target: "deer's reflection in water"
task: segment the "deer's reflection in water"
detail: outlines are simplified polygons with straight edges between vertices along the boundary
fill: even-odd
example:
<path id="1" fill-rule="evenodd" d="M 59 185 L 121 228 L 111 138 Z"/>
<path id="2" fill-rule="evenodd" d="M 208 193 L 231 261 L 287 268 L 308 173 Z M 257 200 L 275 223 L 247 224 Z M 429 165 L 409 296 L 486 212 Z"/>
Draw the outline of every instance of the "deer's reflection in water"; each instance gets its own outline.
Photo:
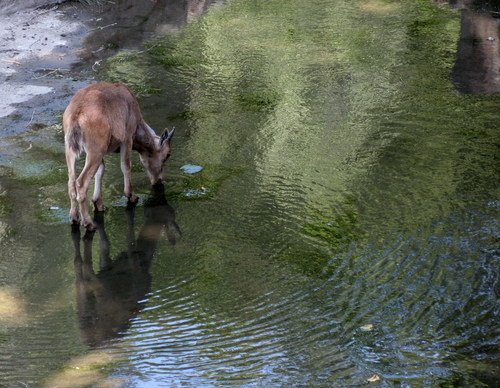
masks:
<path id="1" fill-rule="evenodd" d="M 110 243 L 104 225 L 103 213 L 96 213 L 94 221 L 96 225 L 96 231 L 87 231 L 82 239 L 79 226 L 72 226 L 72 237 L 75 249 L 76 294 L 79 324 L 83 340 L 88 346 L 95 347 L 110 339 L 120 336 L 127 330 L 131 319 L 142 309 L 142 302 L 150 291 L 151 283 L 150 267 L 163 230 L 172 246 L 180 235 L 180 230 L 176 223 L 174 210 L 166 201 L 163 186 L 156 186 L 144 204 L 144 222 L 136 237 L 134 228 L 135 206 L 130 206 L 125 210 L 126 232 L 127 248 L 114 259 L 110 258 Z M 99 237 L 99 272 L 94 271 L 92 260 L 92 250 L 93 240 L 96 233 Z M 83 243 L 83 257 L 80 251 Z"/>

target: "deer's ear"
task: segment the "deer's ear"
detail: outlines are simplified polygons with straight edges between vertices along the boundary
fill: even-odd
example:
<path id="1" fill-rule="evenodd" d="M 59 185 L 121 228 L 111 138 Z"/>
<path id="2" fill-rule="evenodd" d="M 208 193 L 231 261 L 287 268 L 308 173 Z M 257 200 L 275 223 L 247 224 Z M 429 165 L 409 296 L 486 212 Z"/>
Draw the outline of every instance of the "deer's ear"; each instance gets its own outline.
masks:
<path id="1" fill-rule="evenodd" d="M 166 142 L 170 142 L 173 135 L 175 131 L 175 127 L 174 127 L 169 131 L 167 127 L 161 137 L 160 145 L 162 145 Z"/>

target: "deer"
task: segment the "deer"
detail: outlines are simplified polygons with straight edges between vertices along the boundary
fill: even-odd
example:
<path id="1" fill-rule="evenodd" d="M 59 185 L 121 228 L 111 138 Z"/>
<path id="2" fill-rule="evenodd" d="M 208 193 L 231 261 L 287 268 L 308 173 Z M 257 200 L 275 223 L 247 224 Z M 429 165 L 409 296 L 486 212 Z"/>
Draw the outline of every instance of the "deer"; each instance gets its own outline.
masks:
<path id="1" fill-rule="evenodd" d="M 69 216 L 71 224 L 81 224 L 88 230 L 95 230 L 96 226 L 89 215 L 87 194 L 91 180 L 95 177 L 94 190 L 92 198 L 95 211 L 105 211 L 102 195 L 102 181 L 105 168 L 104 155 L 111 153 L 119 153 L 121 170 L 124 178 L 124 194 L 129 203 L 137 203 L 138 197 L 133 191 L 131 180 L 131 151 L 136 150 L 153 187 L 163 182 L 163 166 L 171 153 L 171 140 L 176 128 L 166 129 L 160 137 L 143 119 L 136 97 L 125 85 L 102 82 L 90 85 L 76 92 L 63 114 L 63 124 L 66 162 L 68 171 L 68 193 L 70 200 L 70 209 Z M 77 178 L 76 171 L 76 162 L 83 151 L 86 155 L 84 167 Z"/>

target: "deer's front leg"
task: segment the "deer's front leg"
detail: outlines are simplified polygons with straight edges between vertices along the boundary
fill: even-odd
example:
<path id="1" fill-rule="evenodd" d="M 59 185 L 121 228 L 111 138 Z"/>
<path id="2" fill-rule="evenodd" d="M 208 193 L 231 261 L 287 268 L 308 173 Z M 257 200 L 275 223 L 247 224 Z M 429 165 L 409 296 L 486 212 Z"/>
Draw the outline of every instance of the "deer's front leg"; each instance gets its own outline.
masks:
<path id="1" fill-rule="evenodd" d="M 124 178 L 124 195 L 128 198 L 129 202 L 134 203 L 138 202 L 138 198 L 133 192 L 131 181 L 131 162 L 130 158 L 131 150 L 131 144 L 122 144 L 120 150 L 121 164 L 121 168 Z"/>
<path id="2" fill-rule="evenodd" d="M 102 161 L 95 175 L 94 191 L 93 195 L 92 200 L 94 204 L 95 210 L 100 212 L 104 211 L 104 206 L 102 196 L 102 180 L 105 168 L 104 161 Z"/>

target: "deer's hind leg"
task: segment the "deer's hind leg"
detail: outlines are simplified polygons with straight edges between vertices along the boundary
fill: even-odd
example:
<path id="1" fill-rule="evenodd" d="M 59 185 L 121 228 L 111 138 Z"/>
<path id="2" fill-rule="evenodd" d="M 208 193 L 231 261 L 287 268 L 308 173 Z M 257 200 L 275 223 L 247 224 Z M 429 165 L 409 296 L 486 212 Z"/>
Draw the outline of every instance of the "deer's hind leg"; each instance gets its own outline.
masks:
<path id="1" fill-rule="evenodd" d="M 78 224 L 79 222 L 78 204 L 77 200 L 76 181 L 76 164 L 77 154 L 67 147 L 65 153 L 68 172 L 68 193 L 70 200 L 70 213 L 69 211 L 70 222 L 73 224 Z"/>
<path id="2" fill-rule="evenodd" d="M 82 219 L 81 221 L 83 226 L 84 226 L 89 230 L 94 230 L 95 226 L 89 214 L 89 211 L 87 198 L 87 194 L 91 179 L 93 178 L 102 163 L 103 155 L 99 153 L 87 152 L 85 165 L 76 182 L 76 190 L 77 196 L 76 198 L 78 202 Z"/>

